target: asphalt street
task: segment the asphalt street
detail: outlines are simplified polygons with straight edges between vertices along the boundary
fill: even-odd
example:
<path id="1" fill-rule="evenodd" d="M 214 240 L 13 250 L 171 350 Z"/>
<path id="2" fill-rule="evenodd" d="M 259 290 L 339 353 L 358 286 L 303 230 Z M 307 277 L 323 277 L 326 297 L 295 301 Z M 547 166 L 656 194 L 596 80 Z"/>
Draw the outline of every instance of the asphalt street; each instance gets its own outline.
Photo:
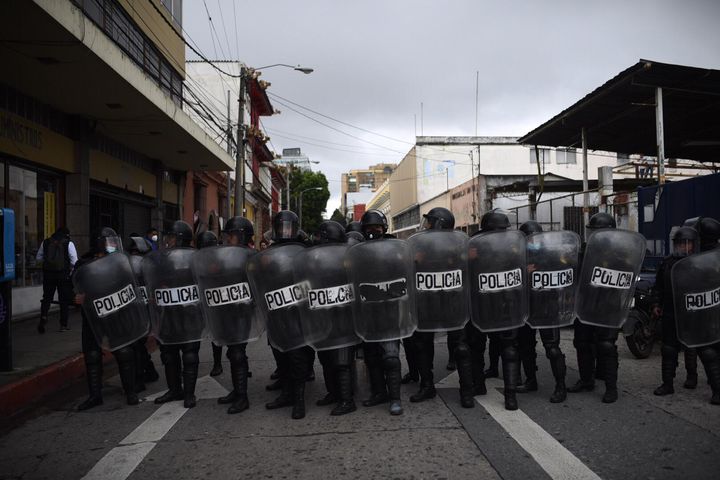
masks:
<path id="1" fill-rule="evenodd" d="M 150 400 L 165 389 L 164 379 L 148 385 L 147 400 L 135 407 L 126 407 L 117 376 L 110 379 L 104 388 L 104 405 L 82 413 L 74 410 L 86 393 L 77 388 L 36 411 L 34 415 L 0 437 L 0 479 L 83 478 L 139 479 L 154 478 L 192 479 L 209 478 L 333 478 L 674 479 L 720 479 L 720 407 L 709 405 L 710 390 L 701 367 L 698 389 L 683 390 L 684 371 L 681 363 L 676 380 L 676 393 L 668 397 L 654 397 L 651 392 L 659 383 L 659 351 L 647 360 L 635 360 L 620 338 L 619 401 L 612 405 L 601 404 L 602 386 L 590 393 L 570 394 L 565 404 L 548 403 L 553 386 L 549 365 L 538 345 L 540 391 L 519 396 L 520 410 L 508 413 L 503 409 L 500 380 L 490 380 L 488 396 L 476 397 L 475 409 L 460 408 L 456 374 L 446 370 L 447 354 L 444 337 L 437 337 L 435 367 L 438 397 L 415 405 L 407 399 L 418 388 L 415 384 L 403 386 L 404 416 L 390 417 L 386 405 L 364 409 L 342 417 L 329 417 L 330 407 L 316 407 L 314 401 L 325 394 L 319 362 L 315 362 L 316 381 L 308 383 L 306 394 L 308 413 L 304 420 L 291 420 L 290 409 L 267 411 L 263 404 L 276 396 L 264 388 L 275 365 L 264 338 L 247 347 L 253 376 L 249 382 L 250 409 L 238 415 L 226 415 L 226 408 L 215 401 L 230 389 L 229 366 L 224 360 L 224 374 L 210 378 L 211 356 L 208 342 L 203 343 L 197 407 L 187 411 L 178 401 L 158 407 Z M 563 350 L 567 353 L 569 385 L 578 379 L 571 330 L 563 331 Z M 365 368 L 359 359 L 357 403 L 367 395 Z"/>

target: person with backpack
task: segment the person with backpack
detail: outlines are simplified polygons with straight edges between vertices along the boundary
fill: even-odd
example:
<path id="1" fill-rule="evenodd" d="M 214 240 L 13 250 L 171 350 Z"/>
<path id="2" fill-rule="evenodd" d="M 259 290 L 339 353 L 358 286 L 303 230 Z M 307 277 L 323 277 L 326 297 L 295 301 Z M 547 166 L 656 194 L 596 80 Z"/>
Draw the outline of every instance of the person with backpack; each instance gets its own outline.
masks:
<path id="1" fill-rule="evenodd" d="M 36 259 L 42 262 L 43 280 L 43 297 L 41 301 L 41 310 L 40 321 L 37 328 L 40 334 L 44 334 L 47 321 L 48 312 L 57 289 L 60 308 L 60 332 L 70 330 L 68 323 L 68 315 L 69 305 L 72 300 L 72 288 L 70 280 L 70 275 L 78 259 L 75 245 L 70 239 L 70 231 L 65 227 L 60 227 L 53 235 L 43 241 L 36 255 Z"/>

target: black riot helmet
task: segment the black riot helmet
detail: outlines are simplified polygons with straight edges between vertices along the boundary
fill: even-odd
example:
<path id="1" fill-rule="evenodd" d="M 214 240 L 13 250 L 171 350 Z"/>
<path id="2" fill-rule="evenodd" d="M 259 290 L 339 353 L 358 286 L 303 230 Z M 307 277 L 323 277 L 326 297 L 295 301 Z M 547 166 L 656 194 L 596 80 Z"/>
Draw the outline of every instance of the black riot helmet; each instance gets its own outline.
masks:
<path id="1" fill-rule="evenodd" d="M 520 225 L 519 230 L 528 236 L 534 233 L 538 233 L 543 232 L 543 228 L 538 222 L 533 220 L 529 220 Z"/>
<path id="2" fill-rule="evenodd" d="M 692 254 L 696 252 L 700 237 L 697 231 L 691 227 L 684 226 L 676 230 L 672 238 L 673 244 L 673 256 L 680 257 L 684 257 Z"/>
<path id="3" fill-rule="evenodd" d="M 320 244 L 335 243 L 344 243 L 348 241 L 343 227 L 337 221 L 324 221 L 319 225 L 317 233 L 315 236 L 316 243 Z"/>
<path id="4" fill-rule="evenodd" d="M 510 227 L 509 219 L 506 215 L 497 210 L 493 210 L 484 214 L 481 219 L 481 231 L 505 230 Z"/>
<path id="5" fill-rule="evenodd" d="M 174 222 L 170 230 L 165 233 L 166 246 L 169 248 L 186 247 L 191 247 L 193 235 L 191 226 L 186 222 L 179 220 Z"/>
<path id="6" fill-rule="evenodd" d="M 348 224 L 345 228 L 345 232 L 348 233 L 352 231 L 360 233 L 362 233 L 362 225 L 360 221 L 353 221 Z"/>
<path id="7" fill-rule="evenodd" d="M 284 210 L 277 213 L 273 219 L 273 235 L 272 240 L 275 242 L 284 242 L 297 241 L 299 227 L 298 226 L 299 222 L 298 217 L 294 212 L 288 210 Z"/>
<path id="8" fill-rule="evenodd" d="M 348 245 L 353 245 L 364 242 L 365 238 L 362 233 L 355 231 L 351 231 L 346 234 L 347 240 Z"/>
<path id="9" fill-rule="evenodd" d="M 591 217 L 587 226 L 588 229 L 594 229 L 613 228 L 613 229 L 617 227 L 615 219 L 610 214 L 603 212 L 598 212 Z"/>
<path id="10" fill-rule="evenodd" d="M 97 253 L 102 253 L 109 254 L 123 251 L 122 242 L 115 230 L 109 227 L 103 227 L 95 236 L 95 240 L 94 251 Z"/>
<path id="11" fill-rule="evenodd" d="M 718 247 L 718 241 L 720 238 L 720 222 L 712 217 L 696 217 L 686 220 L 683 224 L 683 226 L 689 226 L 695 228 L 699 234 L 700 242 L 700 251 L 706 251 Z"/>
<path id="12" fill-rule="evenodd" d="M 231 237 L 236 237 L 240 245 L 248 246 L 253 241 L 254 231 L 253 224 L 246 218 L 239 216 L 235 216 L 228 219 L 223 230 L 223 243 L 228 244 L 234 244 Z"/>
<path id="13" fill-rule="evenodd" d="M 425 218 L 423 225 L 423 229 L 448 230 L 453 230 L 455 223 L 455 218 L 451 211 L 442 207 L 435 207 L 422 216 Z"/>
<path id="14" fill-rule="evenodd" d="M 382 238 L 387 231 L 388 225 L 386 216 L 380 210 L 371 209 L 364 213 L 361 219 L 362 233 L 368 239 L 375 239 Z"/>
<path id="15" fill-rule="evenodd" d="M 197 242 L 196 240 L 197 248 L 200 249 L 210 247 L 218 245 L 218 238 L 213 232 L 209 231 L 205 231 L 197 236 Z"/>

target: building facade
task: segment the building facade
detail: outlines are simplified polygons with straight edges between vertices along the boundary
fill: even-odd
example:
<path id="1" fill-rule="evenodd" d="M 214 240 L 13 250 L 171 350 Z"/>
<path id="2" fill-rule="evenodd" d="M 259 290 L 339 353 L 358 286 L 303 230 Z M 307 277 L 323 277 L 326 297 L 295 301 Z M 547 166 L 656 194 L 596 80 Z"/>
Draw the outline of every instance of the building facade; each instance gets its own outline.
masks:
<path id="1" fill-rule="evenodd" d="M 388 164 L 382 163 L 370 166 L 366 169 L 357 169 L 341 175 L 341 211 L 346 212 L 351 206 L 347 200 L 347 194 L 361 191 L 364 189 L 368 189 L 373 192 L 388 179 L 397 166 L 396 164 Z"/>
<path id="2" fill-rule="evenodd" d="M 19 314 L 39 309 L 43 269 L 34 259 L 41 242 L 61 226 L 67 226 L 80 254 L 88 250 L 90 232 L 110 225 L 126 239 L 130 233 L 143 233 L 151 226 L 162 230 L 182 216 L 184 172 L 192 168 L 221 170 L 231 165 L 231 158 L 183 111 L 185 70 L 181 2 L 112 0 L 15 0 L 4 3 L 0 23 L 3 37 L 13 39 L 14 47 L 0 49 L 0 60 L 4 66 L 0 75 L 0 205 L 15 210 L 16 277 L 13 290 L 14 313 Z"/>

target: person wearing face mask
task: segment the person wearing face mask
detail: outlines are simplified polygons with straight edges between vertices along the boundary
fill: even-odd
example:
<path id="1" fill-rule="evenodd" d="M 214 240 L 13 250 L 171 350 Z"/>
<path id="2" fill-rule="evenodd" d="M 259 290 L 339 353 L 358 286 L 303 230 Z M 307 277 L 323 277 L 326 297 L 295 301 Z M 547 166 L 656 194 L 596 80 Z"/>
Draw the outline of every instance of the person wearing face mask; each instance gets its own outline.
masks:
<path id="1" fill-rule="evenodd" d="M 136 365 L 134 343 L 147 334 L 149 321 L 144 305 L 137 299 L 133 273 L 128 258 L 122 254 L 122 246 L 119 236 L 112 228 L 106 227 L 92 237 L 94 241 L 91 250 L 78 261 L 72 277 L 77 293 L 74 299 L 75 303 L 82 306 L 82 348 L 85 360 L 89 397 L 76 408 L 81 411 L 103 404 L 102 391 L 102 378 L 103 368 L 101 343 L 105 338 L 117 362 L 121 381 L 128 405 L 138 405 L 138 399 L 136 391 Z"/>
<path id="2" fill-rule="evenodd" d="M 159 235 L 157 230 L 153 228 L 150 228 L 146 233 L 146 240 L 150 243 L 152 251 L 158 250 L 159 246 Z"/>

